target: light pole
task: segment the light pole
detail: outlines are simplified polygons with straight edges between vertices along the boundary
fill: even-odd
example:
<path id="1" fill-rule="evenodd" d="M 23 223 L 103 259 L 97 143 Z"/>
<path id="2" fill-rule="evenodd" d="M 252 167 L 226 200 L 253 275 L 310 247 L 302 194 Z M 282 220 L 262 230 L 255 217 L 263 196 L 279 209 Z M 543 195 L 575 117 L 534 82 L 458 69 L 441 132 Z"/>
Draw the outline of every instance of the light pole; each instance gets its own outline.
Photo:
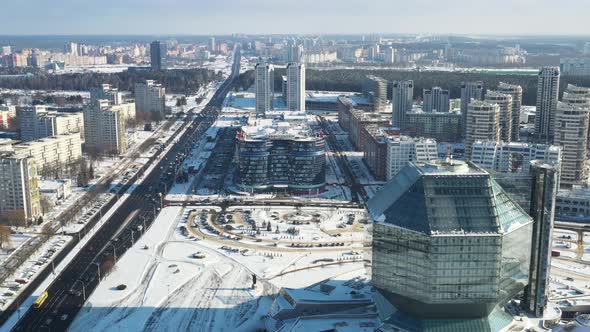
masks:
<path id="1" fill-rule="evenodd" d="M 82 292 L 84 301 L 86 301 L 85 286 L 84 282 L 80 279 L 77 279 L 73 286 L 74 288 L 75 286 L 79 281 L 82 285 Z"/>
<path id="2" fill-rule="evenodd" d="M 134 243 L 134 231 L 132 229 L 128 228 L 126 229 L 128 230 L 131 232 L 131 236 L 132 246 Z"/>
<path id="3" fill-rule="evenodd" d="M 110 243 L 108 244 L 113 247 L 113 254 L 115 263 L 117 262 L 116 247 L 115 248 L 114 244 Z"/>
<path id="4" fill-rule="evenodd" d="M 101 280 L 100 265 L 98 262 L 94 262 L 93 264 L 92 262 L 92 265 L 96 265 L 97 267 L 97 269 L 99 281 Z"/>

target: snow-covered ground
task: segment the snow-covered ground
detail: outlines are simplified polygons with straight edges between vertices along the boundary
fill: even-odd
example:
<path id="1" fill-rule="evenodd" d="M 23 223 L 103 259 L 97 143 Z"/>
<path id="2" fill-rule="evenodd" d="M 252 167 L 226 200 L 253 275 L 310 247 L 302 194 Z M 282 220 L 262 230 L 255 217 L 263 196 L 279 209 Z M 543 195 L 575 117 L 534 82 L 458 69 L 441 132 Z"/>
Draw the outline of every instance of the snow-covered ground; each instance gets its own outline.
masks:
<path id="1" fill-rule="evenodd" d="M 282 287 L 306 287 L 322 280 L 340 275 L 365 275 L 364 264 L 359 260 L 360 254 L 346 250 L 302 250 L 291 248 L 270 246 L 250 240 L 239 242 L 229 242 L 219 238 L 201 237 L 189 230 L 193 213 L 198 216 L 211 208 L 193 208 L 169 207 L 162 210 L 155 222 L 145 234 L 117 263 L 112 271 L 94 292 L 71 326 L 71 331 L 82 331 L 91 326 L 97 330 L 156 331 L 164 330 L 251 331 L 264 327 L 264 317 L 268 315 L 273 295 Z M 274 213 L 261 208 L 254 211 L 253 218 L 260 224 Z M 320 234 L 311 229 L 300 234 L 313 242 L 312 234 Z M 258 276 L 257 286 L 252 290 L 252 273 Z M 127 285 L 124 291 L 115 288 L 122 284 Z M 327 221 L 326 225 L 339 222 L 335 216 L 333 221 Z M 235 206 L 234 214 L 241 209 Z M 201 258 L 192 258 L 195 253 Z M 294 215 L 290 218 L 304 218 Z"/>

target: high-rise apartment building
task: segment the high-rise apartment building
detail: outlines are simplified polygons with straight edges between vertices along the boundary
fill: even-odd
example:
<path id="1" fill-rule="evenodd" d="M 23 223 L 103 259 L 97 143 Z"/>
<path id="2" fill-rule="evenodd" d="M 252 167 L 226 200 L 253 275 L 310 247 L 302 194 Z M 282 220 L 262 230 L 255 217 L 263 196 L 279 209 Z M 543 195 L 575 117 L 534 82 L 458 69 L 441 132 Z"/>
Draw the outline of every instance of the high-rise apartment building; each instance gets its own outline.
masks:
<path id="1" fill-rule="evenodd" d="M 413 104 L 414 84 L 413 80 L 408 80 L 406 81 L 394 81 L 392 91 L 392 125 L 402 130 L 406 129 L 406 113 L 411 112 Z"/>
<path id="2" fill-rule="evenodd" d="M 0 153 L 0 213 L 5 214 L 12 213 L 23 218 L 23 221 L 32 221 L 41 215 L 37 170 L 34 161 L 29 157 L 11 152 Z M 17 218 L 11 218 L 16 224 Z"/>
<path id="3" fill-rule="evenodd" d="M 305 65 L 300 63 L 289 63 L 286 68 L 287 76 L 287 85 L 286 89 L 287 95 L 286 101 L 287 107 L 290 111 L 305 111 Z"/>
<path id="4" fill-rule="evenodd" d="M 506 302 L 523 290 L 528 281 L 531 248 L 532 220 L 518 204 L 514 202 L 489 173 L 471 163 L 446 159 L 440 162 L 409 164 L 368 201 L 367 209 L 373 220 L 372 282 L 376 289 L 395 305 L 396 309 L 418 318 L 433 319 L 462 319 L 487 317 L 493 308 Z"/>
<path id="5" fill-rule="evenodd" d="M 562 102 L 558 102 L 555 117 L 554 144 L 563 147 L 563 153 L 561 167 L 561 185 L 565 187 L 570 187 L 577 184 L 584 184 L 588 181 L 587 155 L 590 109 L 586 106 L 581 107 L 577 105 Z"/>
<path id="6" fill-rule="evenodd" d="M 500 107 L 500 124 L 501 134 L 500 139 L 505 142 L 511 142 L 513 137 L 512 132 L 513 128 L 513 124 L 512 122 L 514 118 L 512 112 L 513 101 L 511 95 L 501 93 L 491 90 L 487 90 L 485 97 L 485 101 L 491 104 L 498 104 Z"/>
<path id="7" fill-rule="evenodd" d="M 461 83 L 461 106 L 460 108 L 462 116 L 462 122 L 466 124 L 466 120 L 468 105 L 472 100 L 483 100 L 484 96 L 483 91 L 484 87 L 482 81 L 478 81 L 474 82 L 465 81 Z M 463 128 L 463 136 L 465 136 L 465 128 Z"/>
<path id="8" fill-rule="evenodd" d="M 217 50 L 216 46 L 216 42 L 215 37 L 213 37 L 213 36 L 209 38 L 208 45 L 209 50 L 211 53 L 215 53 Z"/>
<path id="9" fill-rule="evenodd" d="M 544 67 L 540 69 L 538 77 L 537 97 L 534 134 L 534 138 L 539 142 L 551 143 L 553 140 L 555 119 L 555 115 L 558 99 L 560 72 L 559 67 Z"/>
<path id="10" fill-rule="evenodd" d="M 518 141 L 520 138 L 520 115 L 522 108 L 522 87 L 519 85 L 510 84 L 502 82 L 500 82 L 496 90 L 497 92 L 510 95 L 512 98 L 512 141 Z"/>
<path id="11" fill-rule="evenodd" d="M 67 42 L 64 47 L 64 53 L 69 54 L 74 56 L 78 56 L 78 44 L 75 42 L 70 42 Z"/>
<path id="12" fill-rule="evenodd" d="M 559 187 L 559 166 L 538 161 L 532 161 L 530 171 L 532 183 L 529 215 L 533 218 L 532 240 L 529 276 L 529 281 L 524 292 L 523 306 L 530 311 L 537 317 L 542 317 L 544 309 L 548 301 L 549 285 L 549 275 L 552 244 L 553 237 L 552 233 L 554 222 L 556 195 Z"/>
<path id="13" fill-rule="evenodd" d="M 450 98 L 449 90 L 445 90 L 439 87 L 434 87 L 431 89 L 423 89 L 423 110 L 426 112 L 442 112 L 444 113 L 449 112 L 450 105 L 449 96 Z"/>
<path id="14" fill-rule="evenodd" d="M 17 108 L 17 116 L 20 132 L 20 137 L 22 141 L 30 141 L 46 137 L 62 135 L 73 133 L 78 133 L 83 140 L 84 136 L 84 129 L 82 113 L 78 112 L 71 113 L 65 112 L 53 112 L 47 111 L 46 107 L 42 105 L 36 105 L 34 106 L 25 106 Z"/>
<path id="15" fill-rule="evenodd" d="M 368 75 L 365 79 L 363 83 L 363 93 L 369 100 L 369 102 L 373 104 L 373 112 L 384 112 L 387 101 L 387 89 L 388 83 L 383 78 L 371 75 Z"/>
<path id="16" fill-rule="evenodd" d="M 145 83 L 136 83 L 134 87 L 135 93 L 135 104 L 136 112 L 141 113 L 161 114 L 161 115 L 165 114 L 165 100 L 166 92 L 164 87 L 152 80 L 146 80 Z"/>
<path id="17" fill-rule="evenodd" d="M 106 153 L 121 154 L 127 151 L 126 124 L 126 112 L 118 106 L 122 105 L 109 106 L 101 103 L 94 105 L 84 110 L 84 122 L 87 129 L 85 132 L 86 136 L 86 141 L 85 148 L 90 151 L 96 151 Z"/>
<path id="18" fill-rule="evenodd" d="M 112 105 L 122 104 L 124 101 L 123 93 L 116 88 L 113 87 L 109 84 L 101 84 L 99 87 L 90 89 L 90 93 L 91 101 L 95 102 L 98 100 L 108 100 Z"/>
<path id="19" fill-rule="evenodd" d="M 152 70 L 165 70 L 167 67 L 167 51 L 166 44 L 157 40 L 150 43 L 150 64 Z"/>
<path id="20" fill-rule="evenodd" d="M 258 63 L 255 67 L 255 88 L 256 110 L 257 117 L 265 117 L 266 113 L 274 108 L 274 67 L 272 64 L 262 63 Z"/>
<path id="21" fill-rule="evenodd" d="M 390 136 L 387 140 L 386 179 L 388 181 L 395 177 L 401 170 L 411 162 L 420 162 L 425 163 L 438 160 L 437 142 L 432 139 L 418 138 L 414 138 L 406 136 Z"/>
<path id="22" fill-rule="evenodd" d="M 466 129 L 465 148 L 465 154 L 467 159 L 471 159 L 472 146 L 477 141 L 500 141 L 500 107 L 496 104 L 492 104 L 482 101 L 473 101 L 468 106 Z"/>

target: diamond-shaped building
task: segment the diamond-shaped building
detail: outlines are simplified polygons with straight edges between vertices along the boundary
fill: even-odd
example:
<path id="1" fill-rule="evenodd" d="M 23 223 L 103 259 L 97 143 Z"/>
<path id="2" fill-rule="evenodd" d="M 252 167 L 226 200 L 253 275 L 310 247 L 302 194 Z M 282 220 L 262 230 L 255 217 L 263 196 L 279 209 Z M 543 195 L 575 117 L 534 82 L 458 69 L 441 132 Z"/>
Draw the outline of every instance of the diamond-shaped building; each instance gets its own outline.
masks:
<path id="1" fill-rule="evenodd" d="M 414 317 L 427 319 L 474 318 L 487 317 L 497 305 L 505 302 L 522 290 L 528 281 L 531 250 L 532 218 L 496 183 L 488 172 L 469 162 L 447 160 L 428 164 L 411 164 L 407 166 L 367 203 L 369 212 L 375 221 L 373 232 L 372 278 L 374 286 L 400 310 Z"/>

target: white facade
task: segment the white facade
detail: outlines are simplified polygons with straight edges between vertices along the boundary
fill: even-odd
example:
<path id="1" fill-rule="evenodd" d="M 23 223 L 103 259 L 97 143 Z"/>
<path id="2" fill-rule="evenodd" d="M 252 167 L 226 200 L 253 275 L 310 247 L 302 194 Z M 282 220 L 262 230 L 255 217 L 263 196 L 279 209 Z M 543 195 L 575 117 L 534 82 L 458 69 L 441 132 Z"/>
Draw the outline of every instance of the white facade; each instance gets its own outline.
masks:
<path id="1" fill-rule="evenodd" d="M 590 58 L 564 58 L 560 60 L 560 65 L 561 71 L 564 75 L 581 76 L 590 76 Z"/>
<path id="2" fill-rule="evenodd" d="M 15 121 L 16 115 L 16 107 L 14 106 L 0 105 L 0 128 L 4 128 L 4 129 L 8 128 L 12 121 Z"/>
<path id="3" fill-rule="evenodd" d="M 135 83 L 135 103 L 137 112 L 150 113 L 154 113 L 165 114 L 165 88 L 160 84 L 155 83 L 155 81 L 147 79 L 145 83 Z"/>
<path id="4" fill-rule="evenodd" d="M 500 107 L 500 126 L 501 134 L 500 139 L 505 142 L 511 142 L 512 140 L 513 119 L 512 108 L 513 103 L 512 96 L 510 95 L 491 90 L 488 90 L 485 96 L 485 101 L 492 104 L 498 104 Z"/>
<path id="5" fill-rule="evenodd" d="M 461 82 L 461 104 L 460 108 L 462 116 L 462 124 L 466 123 L 467 116 L 468 106 L 472 99 L 477 100 L 483 100 L 483 91 L 484 87 L 482 81 L 478 81 L 474 82 L 469 81 L 467 82 Z M 462 131 L 464 137 L 466 128 L 463 125 Z"/>
<path id="6" fill-rule="evenodd" d="M 437 150 L 437 144 L 435 140 L 422 138 L 413 138 L 406 136 L 391 136 L 387 138 L 387 154 L 386 165 L 387 179 L 388 181 L 396 176 L 402 168 L 406 166 L 410 162 L 427 162 L 437 160 L 438 153 Z"/>
<path id="7" fill-rule="evenodd" d="M 14 212 L 21 213 L 24 218 L 29 221 L 35 218 L 41 214 L 39 199 L 39 194 L 37 173 L 34 161 L 30 158 L 24 155 L 8 153 L 0 156 L 0 213 L 5 213 Z"/>
<path id="8" fill-rule="evenodd" d="M 30 141 L 46 137 L 70 134 L 71 133 L 78 133 L 82 140 L 84 137 L 84 126 L 82 113 L 78 112 L 73 113 L 59 112 L 53 112 L 47 111 L 46 107 L 41 105 L 22 107 L 18 108 L 17 115 L 20 132 L 21 141 Z"/>
<path id="9" fill-rule="evenodd" d="M 128 144 L 127 145 L 126 131 L 127 111 L 126 104 L 108 106 L 103 103 L 99 103 L 98 105 L 94 105 L 90 108 L 84 110 L 84 119 L 86 130 L 86 149 L 107 153 L 111 153 L 120 154 L 126 152 Z"/>
<path id="10" fill-rule="evenodd" d="M 289 63 L 286 68 L 287 76 L 287 85 L 286 89 L 287 95 L 286 101 L 287 107 L 290 111 L 305 111 L 305 65 L 300 63 Z"/>
<path id="11" fill-rule="evenodd" d="M 537 144 L 533 144 L 514 142 L 480 141 L 476 141 L 472 147 L 471 161 L 477 165 L 490 171 L 494 171 L 502 173 L 521 173 L 528 174 L 530 169 L 530 162 L 534 160 L 540 160 L 552 164 L 557 164 L 561 162 L 562 152 L 561 148 L 553 145 Z"/>
<path id="12" fill-rule="evenodd" d="M 522 87 L 519 85 L 510 84 L 502 82 L 500 82 L 497 88 L 497 92 L 510 95 L 512 98 L 512 141 L 518 141 L 520 137 L 520 115 L 522 108 Z"/>
<path id="13" fill-rule="evenodd" d="M 554 144 L 563 147 L 563 152 L 561 174 L 561 185 L 567 187 L 577 184 L 583 184 L 587 183 L 588 179 L 587 153 L 590 109 L 586 106 L 558 102 L 555 118 L 555 129 Z"/>
<path id="14" fill-rule="evenodd" d="M 77 162 L 82 156 L 81 145 L 83 144 L 78 133 L 70 134 L 44 138 L 37 140 L 14 145 L 14 151 L 19 154 L 31 157 L 35 164 L 38 170 L 59 168 L 63 166 Z"/>
<path id="15" fill-rule="evenodd" d="M 256 110 L 256 115 L 259 117 L 264 117 L 266 113 L 273 109 L 274 89 L 274 69 L 273 65 L 264 63 L 258 63 L 255 67 L 255 88 Z"/>
<path id="16" fill-rule="evenodd" d="M 477 141 L 483 141 L 487 140 L 496 141 L 500 141 L 500 109 L 499 105 L 480 101 L 474 101 L 468 105 L 467 121 L 464 125 L 466 126 L 465 153 L 466 157 L 470 159 L 471 155 L 472 145 Z"/>

